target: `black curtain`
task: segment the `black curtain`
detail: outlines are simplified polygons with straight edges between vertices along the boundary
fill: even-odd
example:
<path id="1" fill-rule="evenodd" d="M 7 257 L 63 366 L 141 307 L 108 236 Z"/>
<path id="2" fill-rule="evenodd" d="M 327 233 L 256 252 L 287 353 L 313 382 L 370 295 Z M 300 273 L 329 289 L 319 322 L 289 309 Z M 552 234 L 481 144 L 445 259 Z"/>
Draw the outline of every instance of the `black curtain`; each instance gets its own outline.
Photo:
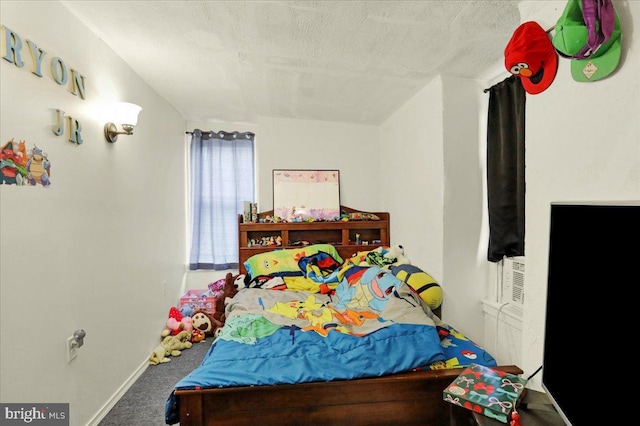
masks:
<path id="1" fill-rule="evenodd" d="M 498 262 L 505 256 L 524 256 L 525 218 L 525 110 L 526 96 L 519 77 L 512 76 L 488 89 L 489 95 L 487 142 L 487 174 L 489 230 L 488 261 Z"/>

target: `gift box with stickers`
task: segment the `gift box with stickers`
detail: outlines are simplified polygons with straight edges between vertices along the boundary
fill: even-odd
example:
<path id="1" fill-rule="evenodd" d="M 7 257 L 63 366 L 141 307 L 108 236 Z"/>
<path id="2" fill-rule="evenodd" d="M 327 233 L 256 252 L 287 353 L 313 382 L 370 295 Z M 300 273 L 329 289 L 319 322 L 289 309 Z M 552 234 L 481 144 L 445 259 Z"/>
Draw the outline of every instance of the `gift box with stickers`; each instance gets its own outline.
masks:
<path id="1" fill-rule="evenodd" d="M 471 363 L 443 392 L 443 397 L 445 401 L 485 415 L 486 416 L 507 424 L 511 421 L 514 410 L 525 389 L 527 381 L 519 376 Z"/>

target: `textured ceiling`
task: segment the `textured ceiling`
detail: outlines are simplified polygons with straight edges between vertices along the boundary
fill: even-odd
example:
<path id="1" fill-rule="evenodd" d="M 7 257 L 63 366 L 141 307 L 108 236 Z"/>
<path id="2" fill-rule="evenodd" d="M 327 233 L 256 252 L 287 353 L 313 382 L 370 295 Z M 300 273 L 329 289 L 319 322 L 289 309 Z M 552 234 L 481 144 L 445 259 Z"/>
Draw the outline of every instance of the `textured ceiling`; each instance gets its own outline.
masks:
<path id="1" fill-rule="evenodd" d="M 147 83 L 182 114 L 186 120 L 255 123 L 259 115 L 370 124 L 379 124 L 437 75 L 478 78 L 502 61 L 504 48 L 520 22 L 519 1 L 463 1 L 61 1 L 65 6 L 82 21 L 133 68 Z"/>

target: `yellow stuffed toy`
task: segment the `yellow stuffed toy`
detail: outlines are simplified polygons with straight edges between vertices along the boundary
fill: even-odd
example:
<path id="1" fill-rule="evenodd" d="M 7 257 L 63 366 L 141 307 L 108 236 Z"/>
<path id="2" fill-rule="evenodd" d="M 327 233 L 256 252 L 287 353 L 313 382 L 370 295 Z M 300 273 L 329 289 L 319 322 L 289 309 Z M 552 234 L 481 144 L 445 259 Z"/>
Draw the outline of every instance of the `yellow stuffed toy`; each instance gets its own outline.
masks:
<path id="1" fill-rule="evenodd" d="M 166 363 L 171 361 L 170 356 L 180 356 L 182 350 L 187 349 L 192 347 L 192 343 L 189 341 L 191 333 L 187 331 L 182 331 L 174 336 L 169 336 L 165 337 L 159 346 L 151 353 L 149 360 L 150 365 L 157 365 L 161 363 Z"/>

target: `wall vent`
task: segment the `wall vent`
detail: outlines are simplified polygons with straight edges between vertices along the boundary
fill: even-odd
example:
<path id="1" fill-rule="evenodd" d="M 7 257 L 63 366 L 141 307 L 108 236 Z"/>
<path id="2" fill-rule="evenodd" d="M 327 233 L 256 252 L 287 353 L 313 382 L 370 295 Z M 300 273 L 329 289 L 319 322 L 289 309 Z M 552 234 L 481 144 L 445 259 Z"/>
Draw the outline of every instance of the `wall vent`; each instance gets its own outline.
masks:
<path id="1" fill-rule="evenodd" d="M 516 257 L 510 258 L 506 257 L 503 261 L 502 286 L 502 293 L 501 302 L 515 304 L 519 306 L 524 306 L 525 290 L 525 261 L 524 257 Z"/>

